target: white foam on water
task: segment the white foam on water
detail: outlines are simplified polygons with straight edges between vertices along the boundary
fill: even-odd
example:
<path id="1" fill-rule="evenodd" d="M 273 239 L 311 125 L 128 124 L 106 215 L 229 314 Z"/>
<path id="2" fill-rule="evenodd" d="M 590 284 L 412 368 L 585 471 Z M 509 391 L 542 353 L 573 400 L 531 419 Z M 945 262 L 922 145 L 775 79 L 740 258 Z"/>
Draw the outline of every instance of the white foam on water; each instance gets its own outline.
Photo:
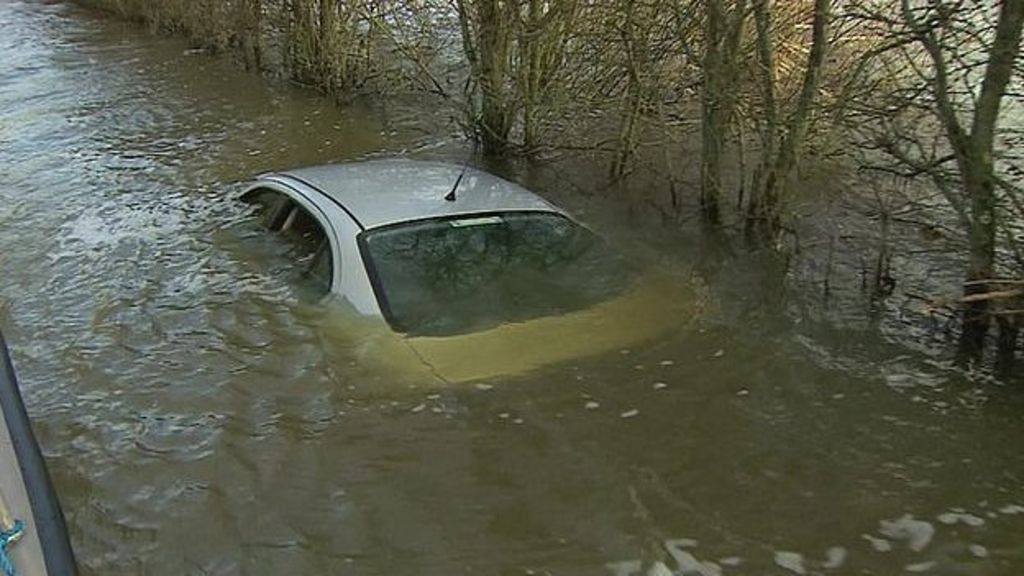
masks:
<path id="1" fill-rule="evenodd" d="M 804 559 L 802 555 L 796 552 L 784 551 L 776 551 L 774 555 L 775 564 L 782 568 L 801 576 L 808 573 L 804 565 Z"/>

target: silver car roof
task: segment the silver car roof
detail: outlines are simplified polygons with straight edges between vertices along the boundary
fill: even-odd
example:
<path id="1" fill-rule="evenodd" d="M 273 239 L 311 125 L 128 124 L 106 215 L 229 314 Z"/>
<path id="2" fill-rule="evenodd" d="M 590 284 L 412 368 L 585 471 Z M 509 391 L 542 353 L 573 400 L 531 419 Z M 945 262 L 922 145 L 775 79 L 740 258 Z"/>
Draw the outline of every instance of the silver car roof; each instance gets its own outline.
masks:
<path id="1" fill-rule="evenodd" d="M 462 165 L 404 159 L 362 161 L 310 167 L 262 175 L 263 178 L 283 177 L 300 181 L 318 190 L 342 206 L 365 229 L 406 221 L 482 212 L 535 210 L 562 213 L 559 209 L 519 185 L 474 168 L 467 168 L 456 193 L 456 201 L 450 202 L 445 200 L 463 169 Z"/>

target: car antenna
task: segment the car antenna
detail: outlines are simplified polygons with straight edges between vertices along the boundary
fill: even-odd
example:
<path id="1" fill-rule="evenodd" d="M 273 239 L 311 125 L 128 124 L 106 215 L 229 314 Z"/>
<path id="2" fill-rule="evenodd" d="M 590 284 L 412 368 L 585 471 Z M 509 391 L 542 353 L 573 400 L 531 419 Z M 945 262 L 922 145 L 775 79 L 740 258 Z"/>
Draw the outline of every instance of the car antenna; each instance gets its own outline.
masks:
<path id="1" fill-rule="evenodd" d="M 453 186 L 449 192 L 444 196 L 444 200 L 448 202 L 456 202 L 456 191 L 464 176 L 468 166 L 468 162 L 465 162 Z"/>
<path id="2" fill-rule="evenodd" d="M 461 170 L 451 190 L 444 196 L 444 200 L 448 202 L 455 202 L 457 198 L 456 192 L 469 166 L 469 157 L 464 162 Z M 470 157 L 475 156 L 477 145 L 475 141 Z"/>

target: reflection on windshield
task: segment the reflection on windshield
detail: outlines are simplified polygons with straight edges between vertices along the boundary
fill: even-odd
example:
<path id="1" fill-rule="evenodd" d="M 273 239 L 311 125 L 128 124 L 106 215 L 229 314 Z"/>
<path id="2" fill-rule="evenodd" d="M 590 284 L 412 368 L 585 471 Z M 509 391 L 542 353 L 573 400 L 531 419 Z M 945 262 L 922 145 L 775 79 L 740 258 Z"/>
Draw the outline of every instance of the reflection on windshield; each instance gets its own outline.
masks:
<path id="1" fill-rule="evenodd" d="M 383 310 L 394 329 L 414 335 L 449 335 L 481 330 L 503 323 L 565 313 L 586 308 L 622 292 L 633 275 L 623 258 L 587 229 L 556 213 L 529 212 L 480 215 L 409 223 L 365 232 L 360 241 Z"/>

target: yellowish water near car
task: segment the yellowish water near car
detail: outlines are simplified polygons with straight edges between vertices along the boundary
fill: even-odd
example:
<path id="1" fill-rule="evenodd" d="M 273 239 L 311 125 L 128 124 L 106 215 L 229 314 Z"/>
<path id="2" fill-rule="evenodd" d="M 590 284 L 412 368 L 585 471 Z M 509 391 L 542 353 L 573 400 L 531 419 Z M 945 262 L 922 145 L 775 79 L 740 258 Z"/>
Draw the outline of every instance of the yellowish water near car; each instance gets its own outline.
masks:
<path id="1" fill-rule="evenodd" d="M 408 340 L 409 345 L 436 374 L 447 382 L 462 382 L 523 373 L 542 366 L 624 349 L 668 335 L 692 322 L 699 311 L 701 298 L 690 282 L 671 276 L 646 276 L 619 297 L 591 308 L 559 316 L 551 316 L 520 323 L 504 324 L 489 330 L 453 337 L 416 337 Z"/>
<path id="2" fill-rule="evenodd" d="M 435 386 L 473 382 L 492 378 L 522 376 L 540 367 L 579 360 L 611 352 L 617 353 L 673 334 L 692 325 L 703 307 L 704 296 L 699 283 L 689 278 L 674 274 L 652 273 L 642 277 L 619 296 L 590 308 L 562 315 L 543 317 L 523 322 L 507 323 L 482 331 L 450 336 L 428 337 L 408 337 L 395 333 L 380 319 L 358 316 L 337 302 L 327 303 L 330 319 L 322 328 L 332 347 L 345 350 L 359 358 L 360 370 L 389 376 L 387 386 L 398 389 L 408 384 L 418 389 L 430 383 Z"/>

